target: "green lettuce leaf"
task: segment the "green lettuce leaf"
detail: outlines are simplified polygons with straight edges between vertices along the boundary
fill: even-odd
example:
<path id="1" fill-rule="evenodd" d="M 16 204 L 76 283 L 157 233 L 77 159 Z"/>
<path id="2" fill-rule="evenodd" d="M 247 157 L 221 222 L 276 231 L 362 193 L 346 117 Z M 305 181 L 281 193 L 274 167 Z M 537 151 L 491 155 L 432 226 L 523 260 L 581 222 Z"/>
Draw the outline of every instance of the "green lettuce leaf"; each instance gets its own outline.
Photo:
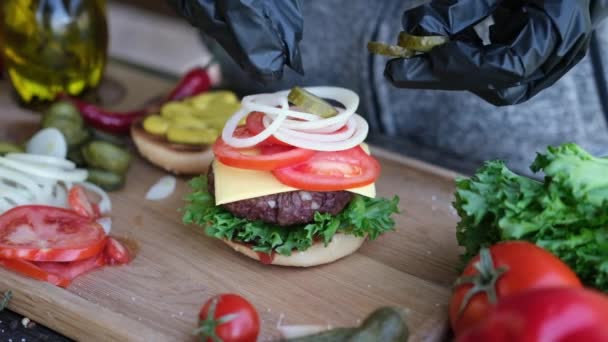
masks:
<path id="1" fill-rule="evenodd" d="M 317 240 L 323 241 L 325 245 L 329 244 L 336 233 L 351 234 L 360 237 L 368 236 L 373 241 L 382 233 L 393 230 L 395 223 L 391 215 L 398 212 L 399 199 L 396 195 L 393 199 L 369 198 L 356 194 L 350 204 L 339 214 L 335 216 L 328 214 L 315 213 L 313 223 L 288 227 L 282 227 L 260 221 L 249 221 L 245 219 L 236 217 L 226 210 L 216 205 L 213 196 L 207 191 L 207 180 L 204 175 L 191 180 L 189 184 L 193 191 L 186 198 L 187 204 L 184 210 L 183 222 L 187 224 L 194 224 L 204 227 L 206 234 L 215 238 L 233 240 L 254 245 L 254 250 L 267 253 L 275 252 L 282 255 L 291 255 L 292 251 L 303 251 L 309 248 Z"/>
<path id="2" fill-rule="evenodd" d="M 470 179 L 458 179 L 454 205 L 461 219 L 457 227 L 457 237 L 459 244 L 465 248 L 463 259 L 467 261 L 478 253 L 480 247 L 490 245 L 500 241 L 517 239 L 531 241 L 555 254 L 570 266 L 586 284 L 608 292 L 608 159 L 594 157 L 576 144 L 565 144 L 557 147 L 549 147 L 546 153 L 538 155 L 531 167 L 534 172 L 544 172 L 545 180 L 541 182 L 510 172 L 501 160 L 488 162 Z"/>

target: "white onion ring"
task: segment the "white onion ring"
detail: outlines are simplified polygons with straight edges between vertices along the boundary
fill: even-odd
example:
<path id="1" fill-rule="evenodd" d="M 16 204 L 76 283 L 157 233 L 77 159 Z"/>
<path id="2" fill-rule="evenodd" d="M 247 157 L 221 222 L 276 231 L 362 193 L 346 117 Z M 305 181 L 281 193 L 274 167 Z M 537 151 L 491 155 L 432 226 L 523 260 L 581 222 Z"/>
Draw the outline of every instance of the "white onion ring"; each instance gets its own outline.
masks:
<path id="1" fill-rule="evenodd" d="M 296 110 L 289 107 L 288 98 L 289 90 L 273 93 L 245 96 L 241 103 L 241 107 L 227 122 L 222 133 L 222 138 L 226 144 L 238 148 L 253 147 L 273 135 L 279 140 L 293 146 L 320 151 L 335 151 L 348 149 L 359 145 L 364 141 L 369 130 L 367 122 L 355 112 L 359 104 L 359 97 L 352 91 L 344 88 L 334 87 L 307 87 L 306 90 L 319 97 L 333 99 L 343 104 L 345 108 L 336 108 L 339 114 L 325 119 L 317 115 Z M 234 137 L 234 133 L 239 122 L 251 112 L 260 112 L 264 114 L 263 119 L 264 130 L 254 136 L 245 138 Z M 344 126 L 348 127 L 345 132 L 335 133 Z"/>
<path id="2" fill-rule="evenodd" d="M 47 178 L 66 181 L 84 181 L 87 177 L 87 171 L 79 169 L 69 170 L 58 169 L 54 167 L 40 167 L 40 165 L 32 165 L 32 162 L 27 162 L 10 159 L 4 157 L 0 157 L 0 166 L 9 167 L 31 175 Z"/>
<path id="3" fill-rule="evenodd" d="M 14 160 L 27 162 L 44 165 L 45 166 L 53 166 L 69 170 L 72 170 L 76 168 L 76 166 L 73 162 L 69 160 L 51 156 L 43 155 L 35 155 L 24 153 L 10 153 L 4 156 L 7 158 Z"/>

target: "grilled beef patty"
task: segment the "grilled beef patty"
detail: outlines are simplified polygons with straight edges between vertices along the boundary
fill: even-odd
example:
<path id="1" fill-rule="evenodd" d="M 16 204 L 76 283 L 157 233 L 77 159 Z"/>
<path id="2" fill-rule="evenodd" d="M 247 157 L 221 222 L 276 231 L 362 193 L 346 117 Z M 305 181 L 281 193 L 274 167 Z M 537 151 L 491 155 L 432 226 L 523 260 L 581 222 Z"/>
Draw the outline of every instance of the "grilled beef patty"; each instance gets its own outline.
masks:
<path id="1" fill-rule="evenodd" d="M 346 191 L 318 192 L 305 191 L 293 191 L 283 193 L 268 195 L 224 204 L 221 206 L 237 217 L 244 218 L 251 221 L 258 220 L 282 226 L 288 226 L 298 224 L 305 224 L 313 221 L 315 212 L 328 213 L 332 215 L 336 215 L 341 212 L 352 199 L 353 194 Z M 208 189 L 211 194 L 215 196 L 214 179 L 214 175 L 211 166 L 208 173 Z"/>

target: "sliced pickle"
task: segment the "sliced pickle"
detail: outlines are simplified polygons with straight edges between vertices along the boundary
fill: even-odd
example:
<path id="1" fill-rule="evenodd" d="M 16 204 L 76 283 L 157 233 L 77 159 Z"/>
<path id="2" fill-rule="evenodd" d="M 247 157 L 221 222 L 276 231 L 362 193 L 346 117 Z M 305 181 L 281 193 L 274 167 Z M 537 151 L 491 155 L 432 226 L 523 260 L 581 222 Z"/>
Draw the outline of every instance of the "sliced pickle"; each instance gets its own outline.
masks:
<path id="1" fill-rule="evenodd" d="M 333 106 L 321 98 L 309 92 L 302 88 L 298 87 L 293 87 L 288 95 L 288 100 L 295 105 L 305 111 L 309 113 L 315 114 L 325 118 L 334 116 L 339 113 Z"/>
<path id="2" fill-rule="evenodd" d="M 205 145 L 214 143 L 219 136 L 219 130 L 212 128 L 199 129 L 195 128 L 190 128 L 177 125 L 171 125 L 167 133 L 167 139 L 171 142 L 180 144 L 195 145 Z"/>
<path id="3" fill-rule="evenodd" d="M 171 120 L 166 118 L 159 115 L 150 115 L 144 119 L 142 125 L 145 131 L 152 134 L 159 135 L 165 135 L 171 123 Z"/>
<path id="4" fill-rule="evenodd" d="M 444 36 L 415 36 L 403 31 L 398 35 L 398 46 L 411 50 L 421 52 L 427 52 L 431 51 L 434 47 L 445 44 L 449 41 L 449 38 Z"/>
<path id="5" fill-rule="evenodd" d="M 204 93 L 190 98 L 187 102 L 197 109 L 201 109 L 203 110 L 207 109 L 210 105 L 215 104 L 221 103 L 226 104 L 235 104 L 239 102 L 238 98 L 233 92 L 224 90 L 218 90 Z"/>
<path id="6" fill-rule="evenodd" d="M 414 56 L 415 52 L 401 46 L 396 45 L 392 45 L 380 42 L 372 41 L 368 43 L 367 48 L 370 53 L 378 54 L 391 57 L 395 57 L 408 58 Z"/>
<path id="7" fill-rule="evenodd" d="M 186 128 L 201 129 L 205 129 L 209 127 L 205 120 L 192 116 L 188 117 L 175 117 L 172 121 L 170 126 L 180 126 Z"/>
<path id="8" fill-rule="evenodd" d="M 178 116 L 192 116 L 196 110 L 194 107 L 184 102 L 179 102 L 175 101 L 173 102 L 168 102 L 162 106 L 160 111 L 162 116 L 170 119 L 174 118 Z"/>

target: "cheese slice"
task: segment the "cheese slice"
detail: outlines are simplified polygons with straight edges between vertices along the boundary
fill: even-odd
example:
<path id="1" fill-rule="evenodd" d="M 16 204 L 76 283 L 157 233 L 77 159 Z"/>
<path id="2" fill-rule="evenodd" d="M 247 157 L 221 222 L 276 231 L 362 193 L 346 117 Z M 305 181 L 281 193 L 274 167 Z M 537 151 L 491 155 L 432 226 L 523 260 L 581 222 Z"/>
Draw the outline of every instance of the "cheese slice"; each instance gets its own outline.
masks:
<path id="1" fill-rule="evenodd" d="M 261 171 L 236 168 L 228 166 L 214 159 L 213 165 L 215 188 L 215 200 L 217 205 L 258 197 L 273 194 L 299 190 L 299 189 L 288 186 L 278 181 L 270 171 Z M 346 190 L 348 191 L 372 198 L 376 196 L 375 183 L 366 186 Z"/>

